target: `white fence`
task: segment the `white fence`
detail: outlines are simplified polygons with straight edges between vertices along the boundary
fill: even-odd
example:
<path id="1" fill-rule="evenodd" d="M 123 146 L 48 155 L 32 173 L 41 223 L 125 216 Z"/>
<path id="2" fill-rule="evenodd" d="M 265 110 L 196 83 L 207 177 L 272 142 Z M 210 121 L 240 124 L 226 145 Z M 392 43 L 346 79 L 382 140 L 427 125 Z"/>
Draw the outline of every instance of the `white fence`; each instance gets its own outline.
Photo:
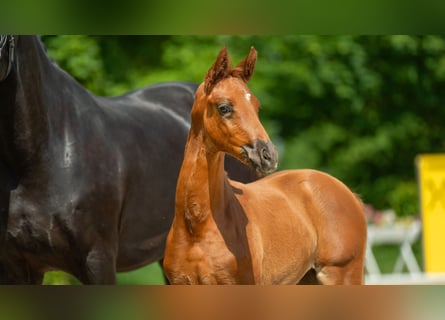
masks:
<path id="1" fill-rule="evenodd" d="M 445 284 L 445 274 L 433 274 L 423 273 L 416 259 L 411 246 L 421 237 L 422 225 L 420 220 L 414 220 L 408 224 L 396 223 L 382 226 L 372 225 L 368 225 L 368 236 L 365 268 L 366 268 L 365 284 Z M 397 245 L 399 249 L 399 255 L 395 263 L 392 273 L 388 273 L 383 274 L 380 269 L 373 251 L 373 246 L 385 244 Z M 403 272 L 405 265 L 408 272 Z"/>

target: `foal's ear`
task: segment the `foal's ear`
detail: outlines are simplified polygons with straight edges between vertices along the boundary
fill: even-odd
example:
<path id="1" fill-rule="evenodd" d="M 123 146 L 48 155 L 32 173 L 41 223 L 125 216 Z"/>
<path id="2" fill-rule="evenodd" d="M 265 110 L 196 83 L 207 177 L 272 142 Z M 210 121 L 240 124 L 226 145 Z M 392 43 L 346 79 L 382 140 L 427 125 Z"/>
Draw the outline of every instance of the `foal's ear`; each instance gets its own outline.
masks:
<path id="1" fill-rule="evenodd" d="M 257 59 L 257 52 L 253 46 L 252 46 L 249 53 L 247 57 L 238 64 L 237 68 L 240 68 L 242 71 L 240 75 L 246 83 L 247 82 L 248 82 L 253 74 L 253 73 Z"/>
<path id="2" fill-rule="evenodd" d="M 204 89 L 206 96 L 211 92 L 213 88 L 217 83 L 228 75 L 228 71 L 230 67 L 230 57 L 227 51 L 227 47 L 225 45 L 220 51 L 214 63 L 210 69 L 209 69 L 205 78 Z"/>

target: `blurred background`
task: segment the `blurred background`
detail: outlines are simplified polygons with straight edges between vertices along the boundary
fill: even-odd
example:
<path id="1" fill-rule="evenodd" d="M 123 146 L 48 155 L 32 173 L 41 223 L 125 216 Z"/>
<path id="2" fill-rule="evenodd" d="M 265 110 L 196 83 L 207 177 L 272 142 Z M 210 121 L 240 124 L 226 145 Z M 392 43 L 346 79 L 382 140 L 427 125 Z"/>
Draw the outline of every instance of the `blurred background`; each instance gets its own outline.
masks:
<path id="1" fill-rule="evenodd" d="M 41 36 L 50 57 L 84 86 L 97 95 L 114 96 L 158 82 L 179 80 L 201 82 L 222 46 L 226 44 L 235 64 L 247 55 L 251 45 L 258 50 L 257 66 L 249 87 L 261 102 L 260 118 L 280 152 L 280 169 L 297 168 L 312 168 L 328 172 L 341 180 L 360 196 L 367 205 L 367 214 L 370 225 L 396 224 L 409 225 L 420 217 L 418 185 L 415 159 L 417 155 L 425 153 L 439 153 L 445 150 L 443 123 L 445 116 L 445 37 L 432 35 L 338 36 L 281 35 L 241 36 L 88 36 L 84 35 L 54 36 Z M 162 272 L 158 263 L 134 271 L 117 275 L 119 284 L 164 284 Z M 381 242 L 372 248 L 380 273 L 391 273 L 400 255 L 400 244 Z M 45 284 L 76 284 L 77 280 L 62 272 L 50 272 L 45 275 Z M 410 244 L 417 263 L 423 270 L 422 237 L 418 236 Z"/>

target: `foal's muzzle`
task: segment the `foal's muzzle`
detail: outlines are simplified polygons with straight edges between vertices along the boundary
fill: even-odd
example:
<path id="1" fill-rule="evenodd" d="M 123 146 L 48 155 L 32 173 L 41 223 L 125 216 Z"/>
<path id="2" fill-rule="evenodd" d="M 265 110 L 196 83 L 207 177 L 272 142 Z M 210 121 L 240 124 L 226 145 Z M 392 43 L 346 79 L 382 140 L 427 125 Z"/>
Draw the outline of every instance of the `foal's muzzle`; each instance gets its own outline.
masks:
<path id="1" fill-rule="evenodd" d="M 265 141 L 257 139 L 254 143 L 250 145 L 246 145 L 242 147 L 245 153 L 246 157 L 250 163 L 255 169 L 257 173 L 262 176 L 276 170 L 278 162 L 278 154 L 276 149 L 274 145 L 269 141 Z"/>

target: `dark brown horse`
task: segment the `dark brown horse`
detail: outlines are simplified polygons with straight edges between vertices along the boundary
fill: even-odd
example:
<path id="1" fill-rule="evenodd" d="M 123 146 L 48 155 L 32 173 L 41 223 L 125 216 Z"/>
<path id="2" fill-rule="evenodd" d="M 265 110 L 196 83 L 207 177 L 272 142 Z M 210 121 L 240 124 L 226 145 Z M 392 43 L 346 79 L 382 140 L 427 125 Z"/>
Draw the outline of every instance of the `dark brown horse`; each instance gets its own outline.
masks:
<path id="1" fill-rule="evenodd" d="M 323 172 L 312 170 L 295 170 L 278 172 L 251 183 L 245 184 L 228 179 L 224 171 L 224 154 L 228 153 L 266 175 L 277 168 L 277 153 L 258 117 L 259 102 L 246 85 L 253 73 L 257 55 L 253 47 L 248 56 L 235 68 L 231 67 L 227 50 L 223 48 L 197 91 L 192 111 L 192 121 L 183 162 L 177 184 L 175 217 L 167 239 L 164 263 L 164 270 L 171 284 L 291 284 L 311 282 L 325 284 L 361 284 L 363 280 L 366 234 L 366 224 L 362 203 L 342 182 Z"/>
<path id="2" fill-rule="evenodd" d="M 162 259 L 166 236 L 173 218 L 175 188 L 190 122 L 189 115 L 196 88 L 194 83 L 172 82 L 154 85 L 118 97 L 108 98 L 95 96 L 86 90 L 49 59 L 38 37 L 22 36 L 18 37 L 2 36 L 0 50 L 0 283 L 41 283 L 45 271 L 59 269 L 72 274 L 84 283 L 115 283 L 115 271 L 126 271 Z M 253 176 L 233 162 L 228 170 L 249 180 Z"/>

